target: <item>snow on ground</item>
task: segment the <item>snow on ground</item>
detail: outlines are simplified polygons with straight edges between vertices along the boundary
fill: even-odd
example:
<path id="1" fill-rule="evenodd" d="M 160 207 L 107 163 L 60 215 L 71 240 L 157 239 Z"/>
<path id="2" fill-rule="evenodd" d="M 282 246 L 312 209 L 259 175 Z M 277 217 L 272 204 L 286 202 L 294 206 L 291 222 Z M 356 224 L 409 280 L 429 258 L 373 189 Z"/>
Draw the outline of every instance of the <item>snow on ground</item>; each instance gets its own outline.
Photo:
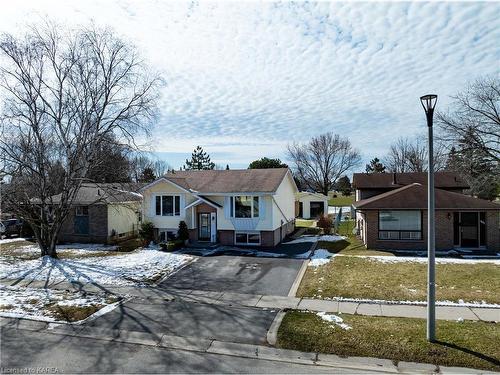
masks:
<path id="1" fill-rule="evenodd" d="M 32 319 L 54 322 L 57 318 L 53 311 L 57 310 L 57 306 L 84 307 L 92 306 L 101 307 L 106 307 L 106 311 L 108 311 L 116 306 L 116 302 L 110 303 L 107 297 L 89 294 L 84 294 L 77 292 L 69 292 L 57 290 L 29 288 L 22 288 L 6 286 L 0 286 L 1 297 L 0 298 L 0 316 L 6 317 Z"/>
<path id="2" fill-rule="evenodd" d="M 330 253 L 328 250 L 324 249 L 315 249 L 313 256 L 309 259 L 311 259 L 308 265 L 309 266 L 316 267 L 327 264 L 328 263 L 335 257 L 335 254 Z"/>
<path id="3" fill-rule="evenodd" d="M 64 244 L 56 246 L 56 250 L 59 254 L 70 253 L 77 253 L 81 252 L 83 254 L 90 251 L 103 252 L 114 251 L 120 247 L 115 245 L 91 244 L 72 243 L 70 244 Z M 29 245 L 23 245 L 16 247 L 16 251 L 27 255 L 32 254 L 40 254 L 40 249 L 38 244 L 34 243 Z M 24 239 L 19 239 L 20 240 L 24 241 Z M 14 239 L 17 241 L 18 239 Z"/>
<path id="4" fill-rule="evenodd" d="M 405 305 L 424 306 L 428 305 L 426 301 L 396 300 L 368 299 L 359 298 L 337 297 L 327 297 L 321 298 L 321 296 L 317 296 L 323 300 L 345 302 L 364 303 L 396 305 Z M 478 301 L 466 302 L 461 299 L 457 302 L 446 300 L 435 301 L 437 306 L 466 307 L 498 308 L 500 308 L 500 304 L 496 304 L 488 303 L 485 301 Z"/>
<path id="5" fill-rule="evenodd" d="M 396 256 L 383 256 L 361 255 L 338 255 L 341 256 L 345 256 L 358 257 L 368 259 L 374 261 L 385 263 L 414 262 L 425 263 L 428 261 L 427 257 Z M 477 259 L 443 258 L 436 258 L 436 263 L 468 264 L 483 263 L 492 263 L 500 266 L 500 259 Z"/>
<path id="6" fill-rule="evenodd" d="M 25 241 L 25 238 L 6 238 L 4 239 L 0 239 L 0 245 L 10 243 L 22 241 Z"/>
<path id="7" fill-rule="evenodd" d="M 194 258 L 188 255 L 168 253 L 152 249 L 141 248 L 133 252 L 107 257 L 91 257 L 75 259 L 54 259 L 46 257 L 30 260 L 11 262 L 0 261 L 0 279 L 15 279 L 22 278 L 26 280 L 42 280 L 51 283 L 64 281 L 118 286 L 131 285 L 143 282 L 147 279 L 156 278 L 171 273 Z"/>
<path id="8" fill-rule="evenodd" d="M 319 312 L 315 314 L 320 317 L 322 319 L 328 322 L 333 326 L 337 326 L 345 330 L 349 330 L 353 328 L 352 327 L 343 322 L 343 319 L 337 315 L 331 314 L 324 312 Z"/>
<path id="9" fill-rule="evenodd" d="M 303 235 L 291 241 L 285 242 L 283 242 L 284 245 L 289 244 L 293 244 L 307 242 L 314 242 L 318 241 L 331 242 L 335 242 L 346 239 L 347 238 L 343 236 L 331 235 Z"/>

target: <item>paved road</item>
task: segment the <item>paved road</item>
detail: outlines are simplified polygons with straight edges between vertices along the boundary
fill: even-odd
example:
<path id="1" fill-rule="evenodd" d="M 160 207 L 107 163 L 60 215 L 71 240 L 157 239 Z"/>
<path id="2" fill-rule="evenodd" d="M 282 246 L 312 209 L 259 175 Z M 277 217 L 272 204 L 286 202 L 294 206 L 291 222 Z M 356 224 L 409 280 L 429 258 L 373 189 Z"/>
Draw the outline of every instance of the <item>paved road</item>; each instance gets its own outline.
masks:
<path id="1" fill-rule="evenodd" d="M 0 360 L 3 373 L 15 368 L 19 369 L 38 368 L 56 368 L 58 373 L 217 373 L 306 373 L 310 374 L 319 373 L 366 373 L 366 370 L 362 370 L 305 365 L 216 354 L 170 349 L 140 345 L 105 341 L 86 338 L 64 336 L 51 334 L 45 331 L 41 332 L 18 330 L 11 328 L 2 328 L 1 353 Z"/>
<path id="2" fill-rule="evenodd" d="M 228 291 L 240 293 L 275 295 L 287 296 L 304 260 L 283 258 L 267 258 L 240 256 L 224 256 L 203 257 L 182 269 L 160 284 L 160 287 L 182 289 L 188 289 L 212 291 Z"/>

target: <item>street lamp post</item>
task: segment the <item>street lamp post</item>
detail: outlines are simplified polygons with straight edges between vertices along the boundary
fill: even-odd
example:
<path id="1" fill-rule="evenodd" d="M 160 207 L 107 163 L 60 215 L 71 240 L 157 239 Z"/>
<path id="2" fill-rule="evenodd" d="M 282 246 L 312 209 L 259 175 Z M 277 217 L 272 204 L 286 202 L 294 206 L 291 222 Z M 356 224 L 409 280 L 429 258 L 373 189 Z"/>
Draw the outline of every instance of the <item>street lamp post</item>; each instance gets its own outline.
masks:
<path id="1" fill-rule="evenodd" d="M 434 170 L 433 147 L 433 118 L 434 110 L 437 100 L 437 95 L 425 95 L 420 98 L 421 102 L 426 114 L 428 130 L 428 211 L 428 229 L 427 233 L 428 253 L 428 285 L 427 308 L 427 340 L 430 342 L 435 342 L 435 254 L 435 207 L 434 184 Z"/>

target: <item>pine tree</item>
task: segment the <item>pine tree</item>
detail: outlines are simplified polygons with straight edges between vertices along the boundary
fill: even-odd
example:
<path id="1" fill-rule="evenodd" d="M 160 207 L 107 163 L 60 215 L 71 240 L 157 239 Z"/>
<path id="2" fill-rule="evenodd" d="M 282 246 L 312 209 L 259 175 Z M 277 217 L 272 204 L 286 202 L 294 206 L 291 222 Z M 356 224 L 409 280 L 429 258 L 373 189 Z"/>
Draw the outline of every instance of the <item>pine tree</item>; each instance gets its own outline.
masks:
<path id="1" fill-rule="evenodd" d="M 370 161 L 370 164 L 366 164 L 366 172 L 369 173 L 385 173 L 386 168 L 380 161 L 376 156 L 375 158 Z"/>
<path id="2" fill-rule="evenodd" d="M 203 150 L 201 146 L 197 146 L 193 152 L 190 160 L 186 159 L 186 164 L 185 162 L 184 170 L 213 170 L 215 167 L 215 163 L 211 162 L 210 156 Z"/>
<path id="3" fill-rule="evenodd" d="M 226 166 L 226 170 L 230 170 L 228 163 Z"/>
<path id="4" fill-rule="evenodd" d="M 137 182 L 153 182 L 156 178 L 156 177 L 152 168 L 150 167 L 146 167 L 142 172 L 140 176 L 139 177 L 139 181 Z"/>

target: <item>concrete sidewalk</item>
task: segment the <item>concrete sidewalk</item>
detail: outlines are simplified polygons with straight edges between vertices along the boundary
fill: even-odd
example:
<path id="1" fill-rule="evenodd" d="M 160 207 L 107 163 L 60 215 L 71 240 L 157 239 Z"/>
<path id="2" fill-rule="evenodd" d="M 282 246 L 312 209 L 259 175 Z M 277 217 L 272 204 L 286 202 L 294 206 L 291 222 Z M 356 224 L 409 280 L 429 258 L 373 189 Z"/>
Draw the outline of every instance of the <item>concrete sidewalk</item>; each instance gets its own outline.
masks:
<path id="1" fill-rule="evenodd" d="M 341 357 L 336 355 L 311 352 L 303 352 L 266 346 L 223 341 L 208 338 L 204 339 L 197 337 L 182 337 L 160 332 L 141 332 L 95 328 L 82 326 L 59 325 L 25 320 L 1 319 L 1 325 L 4 333 L 11 331 L 17 337 L 17 332 L 29 331 L 43 335 L 58 335 L 68 337 L 82 338 L 128 344 L 132 344 L 169 350 L 179 350 L 196 353 L 203 353 L 280 362 L 284 365 L 288 363 L 319 366 L 317 368 L 330 368 L 332 372 L 334 369 L 362 373 L 424 373 L 429 374 L 442 373 L 490 373 L 486 371 L 467 368 L 454 368 L 422 363 L 398 362 L 386 359 L 359 357 Z"/>
<path id="2" fill-rule="evenodd" d="M 160 299 L 175 299 L 190 302 L 224 305 L 231 305 L 272 309 L 293 309 L 365 315 L 370 316 L 402 317 L 413 318 L 426 318 L 426 305 L 419 305 L 399 304 L 376 302 L 358 302 L 327 300 L 255 294 L 248 294 L 220 291 L 208 291 L 184 289 L 178 289 L 154 286 L 134 287 L 123 287 L 103 286 L 91 284 L 72 284 L 67 282 L 47 286 L 53 289 L 83 291 L 91 293 L 107 293 L 130 296 L 136 299 L 145 299 L 149 300 Z M 456 306 L 436 306 L 437 319 L 444 320 L 456 320 L 460 319 L 477 321 L 500 322 L 500 308 L 482 307 L 471 307 L 455 305 Z M 41 288 L 47 287 L 44 282 L 33 282 L 28 284 L 23 283 L 14 285 Z M 13 285 L 3 280 L 1 285 Z"/>

